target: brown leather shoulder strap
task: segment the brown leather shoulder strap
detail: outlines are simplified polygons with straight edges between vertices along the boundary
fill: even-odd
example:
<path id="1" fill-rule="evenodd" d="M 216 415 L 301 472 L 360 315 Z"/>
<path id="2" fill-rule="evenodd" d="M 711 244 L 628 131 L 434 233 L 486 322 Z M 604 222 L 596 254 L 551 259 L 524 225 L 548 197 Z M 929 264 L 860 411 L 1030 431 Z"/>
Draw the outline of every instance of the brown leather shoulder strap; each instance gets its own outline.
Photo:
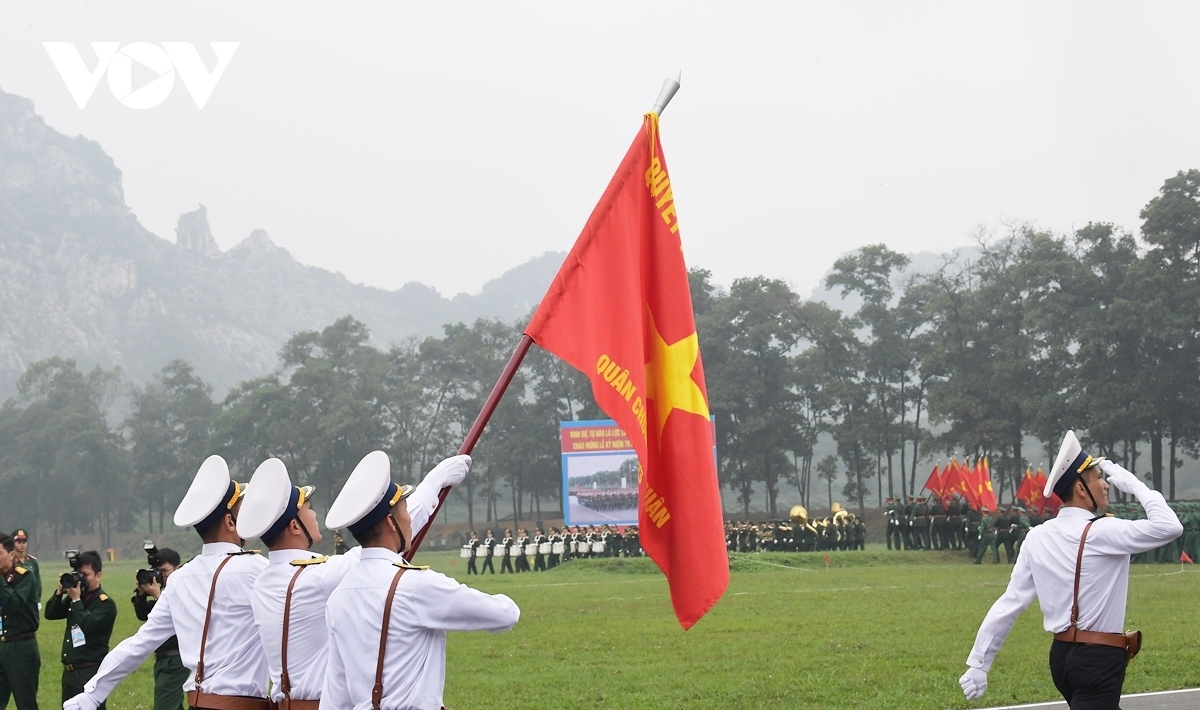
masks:
<path id="1" fill-rule="evenodd" d="M 397 587 L 401 577 L 407 569 L 402 567 L 396 573 L 389 588 L 384 607 L 374 685 L 372 691 L 372 710 L 380 710 L 383 693 L 383 672 L 392 605 Z"/>
<path id="2" fill-rule="evenodd" d="M 227 555 L 225 559 L 219 564 L 213 575 L 202 634 L 200 653 L 195 675 L 196 690 L 200 691 L 204 675 L 204 658 L 214 599 L 218 578 L 225 565 L 237 555 Z"/>
<path id="3" fill-rule="evenodd" d="M 282 625 L 281 670 L 280 689 L 286 700 L 290 700 L 290 680 L 287 655 L 290 620 L 290 610 L 294 587 L 299 576 L 308 567 L 299 566 L 290 581 L 286 592 Z"/>
<path id="4" fill-rule="evenodd" d="M 1089 532 L 1095 520 L 1088 522 L 1082 532 L 1078 550 L 1074 581 L 1073 602 L 1071 613 L 1071 623 L 1070 630 L 1073 632 L 1077 631 L 1077 625 L 1079 614 L 1079 590 L 1081 573 L 1082 561 L 1086 540 Z"/>

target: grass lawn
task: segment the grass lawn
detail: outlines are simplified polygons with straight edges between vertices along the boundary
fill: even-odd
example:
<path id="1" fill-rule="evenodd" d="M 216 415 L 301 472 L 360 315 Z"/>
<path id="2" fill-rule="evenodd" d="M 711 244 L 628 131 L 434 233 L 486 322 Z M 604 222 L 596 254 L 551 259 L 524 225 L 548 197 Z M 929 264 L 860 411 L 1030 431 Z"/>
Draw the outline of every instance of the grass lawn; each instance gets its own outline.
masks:
<path id="1" fill-rule="evenodd" d="M 505 634 L 466 633 L 450 634 L 445 701 L 452 708 L 689 708 L 701 707 L 963 708 L 1058 699 L 1045 664 L 1050 641 L 1035 605 L 1020 618 L 990 674 L 988 696 L 972 704 L 964 700 L 956 682 L 982 616 L 1007 583 L 1008 565 L 974 566 L 952 553 L 891 552 L 871 547 L 865 552 L 833 553 L 829 569 L 819 554 L 736 555 L 730 587 L 721 602 L 688 633 L 674 621 L 665 581 L 648 559 L 576 561 L 547 573 L 468 577 L 457 553 L 420 553 L 418 560 L 487 592 L 509 594 L 523 610 L 520 624 Z M 1127 626 L 1146 633 L 1144 649 L 1128 670 L 1127 693 L 1200 686 L 1200 629 L 1194 621 L 1200 571 L 1192 567 L 1136 565 L 1132 568 Z M 118 600 L 117 639 L 137 630 L 130 602 L 135 563 L 117 563 L 104 568 L 105 589 Z M 45 622 L 40 635 L 43 657 L 41 707 L 58 707 L 59 677 L 57 656 L 64 622 Z M 113 710 L 149 708 L 153 679 L 149 662 L 120 686 L 107 705 Z"/>

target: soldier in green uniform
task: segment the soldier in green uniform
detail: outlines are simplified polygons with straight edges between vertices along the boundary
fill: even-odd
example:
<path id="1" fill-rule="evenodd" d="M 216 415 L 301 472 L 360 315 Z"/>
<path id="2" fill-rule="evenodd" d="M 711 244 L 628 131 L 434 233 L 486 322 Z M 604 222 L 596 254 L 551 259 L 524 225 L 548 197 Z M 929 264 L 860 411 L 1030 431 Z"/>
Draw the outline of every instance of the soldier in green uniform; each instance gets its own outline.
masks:
<path id="1" fill-rule="evenodd" d="M 914 509 L 915 505 L 913 497 L 910 496 L 902 509 L 901 522 L 901 529 L 903 542 L 905 550 L 915 549 L 914 536 Z"/>
<path id="2" fill-rule="evenodd" d="M 1200 506 L 1194 503 L 1187 503 L 1183 509 L 1181 520 L 1185 529 L 1183 537 L 1183 550 L 1194 563 L 1200 563 Z"/>
<path id="3" fill-rule="evenodd" d="M 926 550 L 931 548 L 930 531 L 929 508 L 927 500 L 918 498 L 914 506 L 913 541 L 916 548 Z"/>
<path id="4" fill-rule="evenodd" d="M 885 520 L 886 545 L 888 550 L 893 550 L 893 538 L 895 541 L 895 549 L 900 549 L 902 544 L 899 532 L 899 520 L 898 507 L 894 498 L 890 497 L 887 500 L 884 514 Z"/>
<path id="5" fill-rule="evenodd" d="M 979 552 L 980 534 L 980 525 L 982 521 L 982 513 L 967 505 L 964 514 L 964 532 L 965 545 L 971 559 L 975 558 Z"/>
<path id="6" fill-rule="evenodd" d="M 927 539 L 931 541 L 931 548 L 935 550 L 944 550 L 949 549 L 949 543 L 947 535 L 947 513 L 943 503 L 938 496 L 934 496 L 929 499 L 929 526 L 930 532 Z"/>
<path id="7" fill-rule="evenodd" d="M 62 684 L 62 701 L 66 702 L 84 691 L 84 686 L 94 675 L 109 650 L 109 642 L 117 612 L 116 604 L 101 588 L 102 561 L 97 552 L 87 551 L 79 555 L 74 566 L 81 578 L 74 584 L 65 588 L 60 584 L 47 602 L 44 615 L 47 620 L 66 620 L 63 638 L 61 660 L 63 664 Z M 101 702 L 98 710 L 105 710 L 106 704 Z"/>
<path id="8" fill-rule="evenodd" d="M 1028 533 L 1032 526 L 1031 520 L 1027 512 L 1020 504 L 1014 506 L 1017 514 L 1016 523 L 1017 527 L 1016 531 L 1015 550 L 1017 557 L 1019 557 L 1022 545 L 1026 538 Z"/>
<path id="9" fill-rule="evenodd" d="M 182 688 L 190 673 L 181 660 L 178 637 L 172 636 L 155 650 L 154 679 L 155 683 L 154 710 L 182 710 L 184 694 Z M 142 621 L 147 620 L 171 574 L 181 566 L 181 558 L 177 552 L 169 548 L 158 550 L 156 567 L 162 579 L 162 585 L 156 580 L 138 585 L 136 593 L 131 599 L 137 618 Z"/>
<path id="10" fill-rule="evenodd" d="M 15 543 L 9 535 L 0 532 L 0 708 L 7 708 L 10 697 L 14 699 L 17 710 L 37 710 L 38 683 L 40 670 L 40 656 L 36 635 L 39 626 L 37 584 L 31 571 L 15 562 Z"/>
<path id="11" fill-rule="evenodd" d="M 43 591 L 39 563 L 36 557 L 27 553 L 28 537 L 26 529 L 18 528 L 12 535 L 16 560 L 16 564 L 30 571 L 37 584 L 37 598 L 40 603 Z"/>
<path id="12" fill-rule="evenodd" d="M 997 531 L 996 539 L 997 551 L 1001 546 L 1004 548 L 1006 561 L 1010 564 L 1014 564 L 1016 556 L 1015 545 L 1017 534 L 1017 516 L 1011 504 L 1008 510 L 998 515 L 996 523 Z"/>
<path id="13" fill-rule="evenodd" d="M 949 501 L 947 508 L 947 538 L 950 549 L 957 550 L 963 549 L 965 540 L 963 525 L 963 514 L 964 506 L 957 495 Z"/>
<path id="14" fill-rule="evenodd" d="M 982 519 L 979 525 L 980 540 L 974 564 L 980 564 L 989 546 L 993 552 L 994 564 L 1000 564 L 999 551 L 997 545 L 997 525 L 999 517 L 990 513 L 989 509 L 985 506 L 981 506 Z"/>

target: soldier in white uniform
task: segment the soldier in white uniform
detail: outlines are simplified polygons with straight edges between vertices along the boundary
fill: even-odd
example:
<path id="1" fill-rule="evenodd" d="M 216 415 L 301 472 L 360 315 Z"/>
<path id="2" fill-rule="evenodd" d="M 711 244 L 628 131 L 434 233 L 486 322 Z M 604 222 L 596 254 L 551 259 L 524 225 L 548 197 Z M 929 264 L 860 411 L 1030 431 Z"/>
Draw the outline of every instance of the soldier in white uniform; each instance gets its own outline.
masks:
<path id="1" fill-rule="evenodd" d="M 510 629 L 519 620 L 520 610 L 508 596 L 483 594 L 428 568 L 408 565 L 401 556 L 413 538 L 414 526 L 403 501 L 414 492 L 412 486 L 398 486 L 391 481 L 387 456 L 380 453 L 367 456 L 351 475 L 326 517 L 327 528 L 347 527 L 363 547 L 360 562 L 350 568 L 329 599 L 326 614 L 329 627 L 329 660 L 320 707 L 327 710 L 408 709 L 437 710 L 443 706 L 446 631 L 480 630 L 498 632 Z"/>
<path id="2" fill-rule="evenodd" d="M 174 572 L 144 626 L 108 653 L 94 676 L 85 686 L 84 692 L 63 703 L 66 710 L 95 710 L 122 680 L 137 668 L 151 653 L 173 635 L 178 637 L 181 660 L 193 673 L 184 686 L 190 707 L 201 709 L 246 710 L 267 710 L 267 663 L 259 638 L 250 620 L 253 581 L 268 563 L 262 556 L 244 550 L 235 525 L 245 487 L 230 479 L 227 465 L 220 456 L 211 456 L 202 464 L 173 518 L 178 527 L 194 527 L 204 542 L 202 553 Z"/>
<path id="3" fill-rule="evenodd" d="M 1123 633 L 1131 555 L 1159 547 L 1182 534 L 1183 527 L 1162 496 L 1118 464 L 1086 455 L 1072 431 L 1067 433 L 1043 494 L 1056 493 L 1064 503 L 1056 518 L 1029 530 L 1006 591 L 994 604 L 983 621 L 967 661 L 968 669 L 959 682 L 968 700 L 981 697 L 987 689 L 987 674 L 1017 616 L 1037 597 L 1043 614 L 1045 631 L 1054 634 L 1049 663 L 1054 684 L 1073 710 L 1118 710 L 1127 663 L 1140 649 L 1141 632 Z M 1146 519 L 1133 521 L 1104 516 L 1109 484 L 1136 497 L 1146 511 Z"/>
<path id="4" fill-rule="evenodd" d="M 283 461 L 273 458 L 260 465 L 252 477 L 237 522 L 239 534 L 246 538 L 260 537 L 268 547 L 270 563 L 254 582 L 253 615 L 267 657 L 272 685 L 272 699 L 280 710 L 317 710 L 325 677 L 328 653 L 328 632 L 325 610 L 329 596 L 351 566 L 358 561 L 362 547 L 355 547 L 342 556 L 322 557 L 308 551 L 322 539 L 310 501 L 314 488 L 293 486 Z M 456 457 L 440 463 L 405 502 L 411 518 L 424 523 L 435 509 L 440 489 L 460 483 L 468 468 L 466 457 Z M 285 617 L 288 629 L 284 635 Z"/>

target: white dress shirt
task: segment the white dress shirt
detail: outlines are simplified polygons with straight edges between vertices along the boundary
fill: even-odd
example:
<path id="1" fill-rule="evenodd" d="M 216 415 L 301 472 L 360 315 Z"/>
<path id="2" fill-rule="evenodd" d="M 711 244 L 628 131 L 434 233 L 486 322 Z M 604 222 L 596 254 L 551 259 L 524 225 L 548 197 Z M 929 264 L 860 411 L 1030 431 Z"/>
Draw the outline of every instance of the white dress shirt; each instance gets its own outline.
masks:
<path id="1" fill-rule="evenodd" d="M 993 605 L 984 619 L 966 665 L 988 671 L 1017 617 L 1037 597 L 1044 616 L 1044 629 L 1051 633 L 1063 632 L 1070 627 L 1076 563 L 1080 539 L 1086 524 L 1096 516 L 1090 511 L 1075 507 L 1063 507 L 1055 518 L 1030 530 L 1021 548 L 1007 590 Z M 1146 511 L 1147 519 L 1134 521 L 1107 517 L 1096 520 L 1088 533 L 1081 567 L 1078 629 L 1097 632 L 1123 633 L 1128 586 L 1130 555 L 1154 549 L 1179 536 L 1183 530 L 1181 523 L 1159 492 L 1144 486 L 1135 494 Z"/>
<path id="2" fill-rule="evenodd" d="M 352 566 L 358 562 L 362 549 L 355 547 L 343 555 L 336 555 L 319 564 L 307 565 L 296 581 L 293 593 L 289 624 L 288 661 L 291 699 L 320 700 L 326 672 L 328 651 L 328 627 L 326 621 L 326 606 L 330 595 Z M 284 697 L 281 687 L 283 615 L 287 589 L 298 568 L 291 561 L 311 559 L 319 556 L 307 550 L 283 549 L 269 552 L 269 565 L 258 577 L 253 586 L 253 617 L 267 658 L 272 686 L 272 700 L 279 701 Z M 414 532 L 425 525 L 437 503 L 442 481 L 423 481 L 405 501 Z"/>
<path id="3" fill-rule="evenodd" d="M 269 553 L 270 564 L 254 582 L 252 603 L 254 619 L 268 663 L 273 692 L 272 699 L 279 702 L 284 696 L 280 685 L 282 670 L 282 634 L 284 607 L 287 589 L 298 569 L 302 569 L 293 590 L 289 624 L 288 659 L 291 699 L 316 700 L 320 698 L 327 664 L 328 632 L 325 616 L 327 600 L 350 566 L 357 563 L 362 548 L 356 546 L 345 554 L 329 557 L 322 563 L 299 566 L 292 565 L 291 561 L 312 559 L 318 556 L 308 551 L 295 549 L 274 550 Z"/>
<path id="4" fill-rule="evenodd" d="M 213 575 L 217 567 L 231 554 L 241 552 L 241 547 L 228 543 L 205 544 L 201 555 L 189 561 L 173 573 L 148 618 L 135 635 L 124 640 L 108 653 L 94 676 L 85 686 L 85 692 L 97 702 L 103 701 L 122 680 L 133 671 L 158 647 L 173 635 L 178 637 L 181 661 L 193 672 L 184 685 L 185 692 L 195 689 L 194 674 L 199 659 L 202 635 Z M 213 694 L 266 698 L 267 690 L 267 661 L 252 621 L 251 601 L 253 582 L 269 562 L 257 553 L 233 556 L 222 570 L 217 583 L 205 652 L 205 672 L 202 691 Z"/>
<path id="5" fill-rule="evenodd" d="M 446 631 L 484 630 L 495 633 L 508 630 L 519 621 L 520 612 L 516 604 L 505 595 L 487 595 L 432 570 L 408 569 L 400 579 L 392 606 L 384 667 L 382 709 L 441 709 L 445 677 L 445 653 Z M 362 550 L 360 563 L 352 566 L 330 597 L 326 613 L 329 627 L 329 660 L 320 707 L 333 710 L 370 709 L 385 600 L 401 557 L 387 549 L 373 547 Z"/>

